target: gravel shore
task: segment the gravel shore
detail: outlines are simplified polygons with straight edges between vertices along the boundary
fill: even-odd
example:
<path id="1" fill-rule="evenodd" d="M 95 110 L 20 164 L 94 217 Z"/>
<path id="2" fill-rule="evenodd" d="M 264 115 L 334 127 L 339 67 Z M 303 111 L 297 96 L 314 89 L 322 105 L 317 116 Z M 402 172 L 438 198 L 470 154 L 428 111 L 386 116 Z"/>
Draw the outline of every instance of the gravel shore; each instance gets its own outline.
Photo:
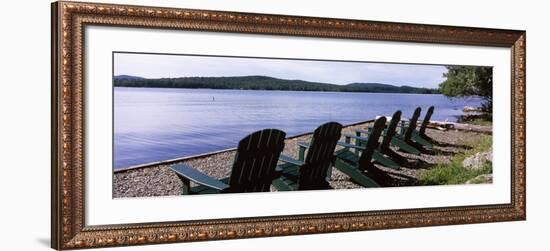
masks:
<path id="1" fill-rule="evenodd" d="M 113 198 L 177 195 L 181 194 L 182 182 L 168 167 L 178 163 L 186 163 L 208 175 L 220 179 L 229 176 L 235 151 L 233 150 L 219 153 L 205 157 L 186 160 L 170 164 L 160 164 L 155 166 L 132 169 L 114 173 L 113 184 Z M 425 133 L 439 143 L 434 146 L 434 153 L 417 156 L 400 152 L 398 153 L 407 158 L 409 162 L 399 170 L 395 170 L 376 165 L 377 167 L 389 173 L 391 177 L 384 186 L 407 186 L 416 185 L 417 174 L 422 170 L 428 169 L 438 163 L 448 163 L 454 154 L 465 151 L 467 143 L 479 137 L 481 133 L 451 130 L 443 131 L 433 129 L 427 129 Z M 354 183 L 345 175 L 333 168 L 330 185 L 336 189 L 362 188 Z M 297 158 L 298 152 L 297 142 L 303 141 L 310 142 L 311 134 L 305 135 L 286 140 L 284 154 Z M 356 125 L 345 127 L 342 133 L 353 133 L 355 129 L 362 129 L 368 127 L 368 122 Z"/>

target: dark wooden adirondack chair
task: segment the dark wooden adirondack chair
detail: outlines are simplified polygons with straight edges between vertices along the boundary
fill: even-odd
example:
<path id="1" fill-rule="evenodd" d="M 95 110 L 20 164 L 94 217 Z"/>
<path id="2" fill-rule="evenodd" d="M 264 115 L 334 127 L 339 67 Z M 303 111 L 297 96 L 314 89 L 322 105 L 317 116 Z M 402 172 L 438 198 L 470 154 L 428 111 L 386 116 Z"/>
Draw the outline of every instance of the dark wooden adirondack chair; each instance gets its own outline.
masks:
<path id="1" fill-rule="evenodd" d="M 183 194 L 229 193 L 256 192 L 265 192 L 270 191 L 270 186 L 272 182 L 277 176 L 276 167 L 280 154 L 284 148 L 285 132 L 275 129 L 265 129 L 253 133 L 247 136 L 240 141 L 237 148 L 230 177 L 220 180 L 215 179 L 200 172 L 186 164 L 178 164 L 170 167 L 178 176 L 182 180 L 184 188 Z M 190 181 L 199 184 L 199 186 L 190 187 Z"/>
<path id="2" fill-rule="evenodd" d="M 383 135 L 384 137 L 379 147 L 380 151 L 386 154 L 390 153 L 394 153 L 394 152 L 390 147 L 391 142 L 396 134 L 397 132 L 396 130 L 398 125 L 401 120 L 401 116 L 402 112 L 399 110 L 393 114 L 390 124 L 384 131 Z"/>
<path id="3" fill-rule="evenodd" d="M 412 119 L 408 121 L 404 120 L 401 121 L 401 135 L 398 135 L 403 138 L 406 143 L 415 147 L 419 151 L 431 150 L 434 146 L 430 142 L 420 136 L 416 128 L 417 128 L 418 116 L 416 116 L 416 110 L 414 115 Z M 433 113 L 433 109 L 431 106 L 431 113 L 429 108 L 425 116 L 420 129 L 424 132 L 426 128 Z M 418 107 L 417 110 L 420 111 L 420 107 Z M 415 121 L 412 120 L 416 117 Z"/>
<path id="4" fill-rule="evenodd" d="M 381 171 L 373 165 L 373 156 L 378 148 L 379 146 L 379 139 L 384 129 L 386 121 L 386 117 L 380 117 L 375 121 L 374 125 L 364 146 L 360 146 L 342 142 L 338 142 L 338 145 L 343 146 L 344 148 L 336 152 L 335 168 L 347 175 L 355 182 L 364 187 L 380 187 L 379 183 L 375 181 L 380 175 Z M 350 149 L 355 149 L 360 151 L 360 155 L 358 155 Z"/>
<path id="5" fill-rule="evenodd" d="M 352 139 L 356 140 L 355 141 L 355 146 L 363 146 L 368 140 L 370 134 L 370 130 L 372 130 L 372 125 L 368 131 L 364 130 L 356 130 L 355 135 L 349 134 L 344 134 L 345 139 L 345 143 L 350 144 Z M 385 156 L 379 149 L 374 150 L 372 158 L 376 162 L 387 167 L 395 169 L 399 169 L 400 168 L 399 164 L 398 164 L 389 157 Z M 361 151 L 358 148 L 353 151 L 358 155 L 359 155 Z M 366 136 L 362 136 L 361 133 L 366 133 Z"/>
<path id="6" fill-rule="evenodd" d="M 401 116 L 402 112 L 398 109 L 392 116 L 391 120 L 382 133 L 383 139 L 379 146 L 378 151 L 383 154 L 389 156 L 393 160 L 392 162 L 388 164 L 378 161 L 379 163 L 388 167 L 399 167 L 399 164 L 395 163 L 394 161 L 398 162 L 403 164 L 407 162 L 405 158 L 394 151 L 389 147 L 393 140 L 393 145 L 401 145 L 407 147 L 406 143 L 400 139 L 394 137 L 397 132 L 397 127 L 401 120 Z M 365 130 L 359 129 L 355 130 L 356 136 L 360 137 L 364 134 L 368 136 L 372 131 L 372 126 Z"/>
<path id="7" fill-rule="evenodd" d="M 433 147 L 431 138 L 425 134 L 425 131 L 430 121 L 432 115 L 434 111 L 434 106 L 430 106 L 427 111 L 423 121 L 419 130 L 414 130 L 412 134 L 412 139 L 416 142 L 429 149 L 432 149 Z"/>
<path id="8" fill-rule="evenodd" d="M 416 129 L 417 125 L 417 122 L 421 112 L 421 108 L 418 107 L 414 110 L 413 115 L 409 121 L 401 121 L 400 126 L 400 133 L 395 135 L 393 140 L 392 140 L 391 144 L 397 146 L 401 150 L 405 152 L 417 155 L 420 155 L 423 148 L 419 143 L 413 141 L 412 137 L 413 133 Z"/>
<path id="9" fill-rule="evenodd" d="M 314 132 L 310 144 L 304 143 L 298 143 L 299 147 L 299 159 L 297 160 L 285 155 L 281 155 L 279 160 L 285 163 L 278 167 L 280 170 L 280 177 L 274 180 L 272 184 L 278 191 L 301 190 L 309 190 L 332 189 L 327 180 L 334 161 L 334 152 L 338 141 L 341 136 L 342 125 L 336 122 L 329 122 L 318 127 Z M 307 155 L 303 158 L 307 149 Z"/>

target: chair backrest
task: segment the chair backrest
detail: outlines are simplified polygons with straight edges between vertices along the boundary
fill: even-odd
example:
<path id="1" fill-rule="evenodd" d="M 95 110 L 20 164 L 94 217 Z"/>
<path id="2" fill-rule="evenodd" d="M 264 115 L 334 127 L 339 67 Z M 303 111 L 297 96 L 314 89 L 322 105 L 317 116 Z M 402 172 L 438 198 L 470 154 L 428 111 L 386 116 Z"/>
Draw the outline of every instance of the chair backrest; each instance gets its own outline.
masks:
<path id="1" fill-rule="evenodd" d="M 367 142 L 365 146 L 365 150 L 362 151 L 359 161 L 359 169 L 363 170 L 369 167 L 371 164 L 372 155 L 379 145 L 379 139 L 385 127 L 386 121 L 386 117 L 379 117 L 375 122 L 372 128 L 372 132 L 369 134 Z"/>
<path id="2" fill-rule="evenodd" d="M 276 177 L 276 173 L 275 169 L 280 155 L 284 147 L 284 141 L 286 136 L 285 132 L 275 129 L 265 129 L 253 133 L 245 137 L 239 142 L 233 165 L 229 182 L 229 188 L 225 192 L 256 192 L 269 191 L 272 180 Z"/>
<path id="3" fill-rule="evenodd" d="M 426 128 L 430 121 L 432 115 L 434 111 L 434 106 L 430 106 L 427 111 L 423 121 L 419 130 L 419 133 L 424 136 Z"/>
<path id="4" fill-rule="evenodd" d="M 396 134 L 396 129 L 401 119 L 401 114 L 403 113 L 399 110 L 393 114 L 393 115 L 390 123 L 388 127 L 385 135 L 380 146 L 381 149 L 388 149 L 390 145 L 392 137 Z"/>
<path id="5" fill-rule="evenodd" d="M 299 190 L 318 189 L 326 188 L 327 184 L 326 179 L 328 168 L 332 168 L 334 157 L 334 153 L 337 143 L 341 136 L 342 124 L 335 122 L 328 122 L 318 127 L 314 132 L 305 160 L 305 164 L 300 169 L 299 186 Z"/>
<path id="6" fill-rule="evenodd" d="M 405 132 L 404 137 L 405 140 L 410 140 L 413 132 L 416 129 L 417 125 L 418 117 L 419 117 L 421 112 L 421 108 L 419 107 L 417 107 L 414 112 L 413 115 L 409 121 L 409 125 Z"/>

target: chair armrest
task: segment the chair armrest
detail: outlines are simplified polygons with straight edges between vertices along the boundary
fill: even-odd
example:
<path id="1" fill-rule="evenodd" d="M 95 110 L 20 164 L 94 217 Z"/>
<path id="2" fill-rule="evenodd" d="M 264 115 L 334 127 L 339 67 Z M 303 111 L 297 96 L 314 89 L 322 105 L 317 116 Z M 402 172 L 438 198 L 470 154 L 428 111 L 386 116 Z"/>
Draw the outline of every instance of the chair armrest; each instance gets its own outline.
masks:
<path id="1" fill-rule="evenodd" d="M 367 141 L 368 139 L 368 137 L 362 137 L 349 134 L 345 134 L 342 136 L 345 136 L 347 138 L 353 138 L 357 140 L 363 141 Z"/>
<path id="2" fill-rule="evenodd" d="M 298 166 L 302 166 L 305 162 L 298 160 L 295 159 L 291 157 L 286 155 L 280 154 L 279 160 L 285 162 Z"/>
<path id="3" fill-rule="evenodd" d="M 305 142 L 298 142 L 297 145 L 302 148 L 306 148 L 306 149 L 310 147 L 310 144 Z"/>
<path id="4" fill-rule="evenodd" d="M 354 131 L 356 132 L 364 134 L 368 134 L 366 135 L 370 134 L 370 131 L 369 130 L 357 129 Z"/>
<path id="5" fill-rule="evenodd" d="M 409 123 L 410 124 L 408 119 L 404 120 L 406 119 L 401 119 L 398 124 L 398 129 L 399 127 L 402 132 L 408 127 L 409 127 Z"/>
<path id="6" fill-rule="evenodd" d="M 206 186 L 218 190 L 222 190 L 230 187 L 228 185 L 197 170 L 188 165 L 184 164 L 177 164 L 169 168 L 173 171 L 179 176 L 186 179 L 198 184 Z"/>
<path id="7" fill-rule="evenodd" d="M 299 150 L 298 159 L 300 161 L 304 161 L 305 157 L 306 150 L 310 148 L 310 144 L 305 142 L 298 142 L 297 145 L 299 146 Z"/>
<path id="8" fill-rule="evenodd" d="M 374 126 L 373 125 L 369 125 L 366 130 L 361 130 L 364 131 L 367 133 L 369 133 L 373 130 Z M 391 123 L 391 122 L 389 119 L 384 126 L 386 129 Z M 361 129 L 358 129 L 355 131 L 359 130 Z"/>
<path id="9" fill-rule="evenodd" d="M 352 144 L 341 142 L 337 142 L 338 145 L 348 148 L 353 148 L 361 150 L 365 150 L 367 148 L 360 146 L 359 146 Z"/>

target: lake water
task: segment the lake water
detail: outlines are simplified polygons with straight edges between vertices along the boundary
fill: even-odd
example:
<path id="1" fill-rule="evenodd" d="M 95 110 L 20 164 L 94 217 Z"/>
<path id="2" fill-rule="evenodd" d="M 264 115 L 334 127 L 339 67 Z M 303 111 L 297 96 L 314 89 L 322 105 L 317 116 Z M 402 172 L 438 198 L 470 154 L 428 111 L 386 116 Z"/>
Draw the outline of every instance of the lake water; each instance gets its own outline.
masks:
<path id="1" fill-rule="evenodd" d="M 114 92 L 114 149 L 115 169 L 141 164 L 210 152 L 235 147 L 239 140 L 250 133 L 265 128 L 277 128 L 287 132 L 287 137 L 313 131 L 320 124 L 330 121 L 336 121 L 344 125 L 372 119 L 379 115 L 391 116 L 396 110 L 401 109 L 404 118 L 410 117 L 415 107 L 419 106 L 423 109 L 421 119 L 429 106 L 434 105 L 435 109 L 432 119 L 455 121 L 464 106 L 479 106 L 482 100 L 478 98 L 450 99 L 442 95 L 414 94 L 358 93 L 273 91 L 190 89 L 135 88 L 115 87 Z"/>

